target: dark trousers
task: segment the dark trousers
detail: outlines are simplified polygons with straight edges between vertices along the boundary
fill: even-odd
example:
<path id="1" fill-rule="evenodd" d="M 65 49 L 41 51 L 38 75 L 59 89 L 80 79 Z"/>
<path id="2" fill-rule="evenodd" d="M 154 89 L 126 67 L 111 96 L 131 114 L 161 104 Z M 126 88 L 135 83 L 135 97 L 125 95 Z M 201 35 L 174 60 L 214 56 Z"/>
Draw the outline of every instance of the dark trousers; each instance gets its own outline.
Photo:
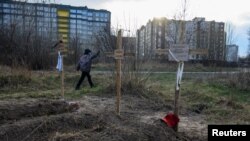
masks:
<path id="1" fill-rule="evenodd" d="M 93 87 L 93 83 L 91 79 L 90 72 L 85 72 L 83 70 L 80 78 L 76 86 L 76 89 L 79 89 L 81 84 L 85 77 L 86 75 L 90 86 Z"/>

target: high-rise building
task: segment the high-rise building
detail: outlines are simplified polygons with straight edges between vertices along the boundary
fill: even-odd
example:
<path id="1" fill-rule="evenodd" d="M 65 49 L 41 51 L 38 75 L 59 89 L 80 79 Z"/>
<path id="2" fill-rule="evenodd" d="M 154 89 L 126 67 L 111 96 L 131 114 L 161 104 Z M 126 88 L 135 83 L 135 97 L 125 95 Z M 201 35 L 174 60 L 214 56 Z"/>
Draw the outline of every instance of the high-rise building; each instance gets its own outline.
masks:
<path id="1" fill-rule="evenodd" d="M 150 51 L 150 56 L 155 56 L 155 50 L 160 49 L 166 49 L 170 48 L 173 44 L 188 44 L 191 51 L 189 51 L 189 60 L 210 60 L 225 61 L 225 43 L 226 35 L 224 29 L 224 22 L 206 21 L 205 22 L 205 18 L 195 18 L 190 21 L 185 21 L 177 20 L 162 18 L 155 18 L 151 21 L 150 20 L 142 30 L 142 28 L 137 31 L 137 35 L 141 38 L 137 38 L 137 47 L 140 48 L 141 41 L 145 42 L 144 47 L 149 53 Z M 145 34 L 146 32 L 146 36 L 141 36 Z"/>
<path id="2" fill-rule="evenodd" d="M 137 30 L 136 41 L 136 47 L 137 45 L 136 50 L 136 55 L 140 58 L 144 58 L 142 57 L 146 56 L 146 51 L 145 51 L 146 49 L 146 45 L 145 47 L 146 41 L 145 42 L 146 38 L 146 31 L 145 33 L 146 29 L 145 26 L 142 26 L 138 32 Z"/>
<path id="3" fill-rule="evenodd" d="M 227 45 L 226 48 L 226 61 L 229 62 L 238 62 L 238 46 L 234 44 L 232 45 Z"/>
<path id="4" fill-rule="evenodd" d="M 67 45 L 72 39 L 77 39 L 82 47 L 89 47 L 94 44 L 95 40 L 95 36 L 97 36 L 99 32 L 103 31 L 110 34 L 110 27 L 111 13 L 106 10 L 100 10 L 90 9 L 85 6 L 75 7 L 77 6 L 63 5 L 56 4 L 38 3 L 33 3 L 21 2 L 9 0 L 0 0 L 0 26 L 5 27 L 12 25 L 17 25 L 20 30 L 24 31 L 27 29 L 31 29 L 37 35 L 41 36 L 45 36 L 53 40 L 57 40 L 61 38 Z"/>

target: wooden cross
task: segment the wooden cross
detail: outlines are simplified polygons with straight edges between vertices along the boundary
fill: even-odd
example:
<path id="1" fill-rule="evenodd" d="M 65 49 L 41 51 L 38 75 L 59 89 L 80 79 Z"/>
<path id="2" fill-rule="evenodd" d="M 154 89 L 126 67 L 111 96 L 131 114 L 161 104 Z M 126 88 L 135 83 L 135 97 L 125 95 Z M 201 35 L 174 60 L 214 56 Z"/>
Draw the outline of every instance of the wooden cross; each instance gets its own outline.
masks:
<path id="1" fill-rule="evenodd" d="M 116 101 L 116 112 L 119 116 L 120 114 L 120 110 L 121 94 L 121 61 L 124 57 L 124 50 L 122 48 L 122 31 L 120 30 L 118 31 L 117 42 L 117 48 L 114 52 L 114 57 L 116 60 L 116 96 L 117 94 Z"/>
<path id="2" fill-rule="evenodd" d="M 122 65 L 121 60 L 122 62 L 122 58 L 123 60 L 125 56 L 136 56 L 132 53 L 125 53 L 123 48 L 122 50 L 122 32 L 120 29 L 118 32 L 117 39 L 116 48 L 112 54 L 112 52 L 108 52 L 104 53 L 109 57 L 111 57 L 115 58 L 116 62 L 115 61 L 116 75 L 115 81 L 116 83 L 116 111 L 117 115 L 120 115 L 121 92 L 121 76 L 122 72 L 121 71 Z"/>
<path id="3" fill-rule="evenodd" d="M 56 52 L 59 53 L 60 51 L 61 59 L 62 69 L 60 70 L 61 80 L 61 97 L 64 101 L 64 69 L 63 60 L 64 56 L 66 56 L 68 52 L 68 50 L 65 46 L 63 42 L 62 37 L 61 38 L 54 46 L 56 48 Z"/>
<path id="4" fill-rule="evenodd" d="M 184 65 L 184 61 L 187 61 L 188 59 L 188 53 L 186 52 L 188 49 L 187 47 L 185 50 L 184 46 L 186 45 L 176 45 L 176 47 L 172 49 L 177 50 L 178 50 L 177 53 L 173 53 L 171 50 L 171 48 L 163 49 L 159 49 L 155 51 L 158 54 L 167 54 L 169 55 L 169 59 L 176 61 L 178 64 L 178 66 L 176 76 L 175 93 L 174 108 L 174 112 L 175 116 L 179 117 L 179 105 L 180 89 L 181 81 L 183 73 Z M 177 133 L 178 130 L 178 122 L 174 128 L 174 129 Z M 182 46 L 184 47 L 181 47 Z"/>

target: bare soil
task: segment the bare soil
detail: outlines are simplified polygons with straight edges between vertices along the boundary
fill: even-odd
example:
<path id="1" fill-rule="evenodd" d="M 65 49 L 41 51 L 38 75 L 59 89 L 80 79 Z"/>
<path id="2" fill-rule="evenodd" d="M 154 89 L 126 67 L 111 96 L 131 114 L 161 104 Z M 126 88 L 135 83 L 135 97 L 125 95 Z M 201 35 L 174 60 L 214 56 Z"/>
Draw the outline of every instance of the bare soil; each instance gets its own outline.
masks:
<path id="1" fill-rule="evenodd" d="M 173 109 L 170 103 L 165 102 L 165 103 L 140 96 L 128 95 L 123 95 L 121 103 L 121 112 L 120 116 L 116 115 L 115 110 L 115 97 L 111 95 L 85 95 L 84 97 L 76 101 L 49 100 L 27 99 L 0 101 L 0 140 L 4 141 L 73 141 L 137 141 L 185 141 L 206 140 L 206 125 L 201 116 L 193 114 L 187 114 L 187 111 L 180 115 L 179 133 L 175 132 L 159 119 L 164 117 L 167 113 Z M 71 105 L 72 101 L 78 103 L 78 105 Z"/>

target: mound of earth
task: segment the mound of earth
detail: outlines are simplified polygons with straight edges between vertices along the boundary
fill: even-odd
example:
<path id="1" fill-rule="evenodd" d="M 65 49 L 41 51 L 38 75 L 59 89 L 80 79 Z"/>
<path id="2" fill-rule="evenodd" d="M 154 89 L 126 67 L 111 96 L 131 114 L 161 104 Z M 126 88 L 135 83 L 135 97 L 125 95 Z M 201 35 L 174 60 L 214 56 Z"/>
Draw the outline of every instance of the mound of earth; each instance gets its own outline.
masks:
<path id="1" fill-rule="evenodd" d="M 205 140 L 203 136 L 191 137 L 186 132 L 174 132 L 172 128 L 167 127 L 165 123 L 161 122 L 160 118 L 162 116 L 173 108 L 169 105 L 160 103 L 141 97 L 129 95 L 123 95 L 121 103 L 121 113 L 119 117 L 115 112 L 115 97 L 109 96 L 87 96 L 87 95 L 77 101 L 73 101 L 79 103 L 79 109 L 68 102 L 52 100 L 35 100 L 15 101 L 14 104 L 7 101 L 2 101 L 0 105 L 0 110 L 5 111 L 5 114 L 1 114 L 0 133 L 0 140 L 3 141 L 52 141 L 101 141 L 148 141 L 167 141 L 165 140 L 174 141 Z M 6 109 L 11 107 L 9 111 Z"/>

